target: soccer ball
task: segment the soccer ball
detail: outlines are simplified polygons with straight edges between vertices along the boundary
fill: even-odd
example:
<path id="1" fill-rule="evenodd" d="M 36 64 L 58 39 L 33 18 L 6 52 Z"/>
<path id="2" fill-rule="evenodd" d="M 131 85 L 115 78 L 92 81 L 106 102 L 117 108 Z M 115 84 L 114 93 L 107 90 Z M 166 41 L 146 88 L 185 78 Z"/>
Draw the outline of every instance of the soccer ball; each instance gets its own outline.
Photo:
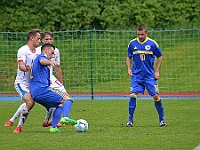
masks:
<path id="1" fill-rule="evenodd" d="M 77 124 L 75 125 L 74 126 L 75 131 L 80 132 L 86 132 L 88 129 L 88 124 L 86 120 L 80 119 L 78 121 L 77 119 Z"/>

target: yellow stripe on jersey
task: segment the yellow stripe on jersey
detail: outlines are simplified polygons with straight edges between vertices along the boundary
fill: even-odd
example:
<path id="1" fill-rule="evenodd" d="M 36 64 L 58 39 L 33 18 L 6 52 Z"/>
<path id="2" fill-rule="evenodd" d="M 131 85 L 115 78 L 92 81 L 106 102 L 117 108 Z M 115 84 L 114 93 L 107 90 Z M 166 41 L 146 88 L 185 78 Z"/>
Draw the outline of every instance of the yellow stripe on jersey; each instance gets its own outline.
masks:
<path id="1" fill-rule="evenodd" d="M 148 38 L 148 40 L 153 41 L 156 45 L 158 48 L 159 46 L 156 41 L 150 38 Z"/>
<path id="2" fill-rule="evenodd" d="M 128 46 L 129 48 L 130 43 L 138 39 L 135 38 L 133 39 L 129 42 Z"/>
<path id="3" fill-rule="evenodd" d="M 62 107 L 65 101 L 67 100 L 71 100 L 73 103 L 73 99 L 69 97 L 64 93 L 63 92 L 50 87 L 49 90 L 55 93 L 56 93 L 62 97 L 63 97 L 62 101 L 61 102 L 58 106 L 58 107 Z"/>
<path id="4" fill-rule="evenodd" d="M 148 37 L 146 37 L 146 39 L 142 42 L 139 41 L 139 38 L 136 38 L 131 41 L 137 40 L 140 44 L 143 44 L 149 40 L 155 43 L 158 48 L 159 46 L 156 41 Z"/>
<path id="5" fill-rule="evenodd" d="M 138 51 L 134 51 L 133 54 L 153 54 L 153 52 L 151 51 L 149 51 L 137 50 Z"/>
<path id="6" fill-rule="evenodd" d="M 140 41 L 138 37 L 135 39 L 139 42 L 137 43 L 143 44 L 148 40 L 150 39 L 147 37 L 146 38 L 143 42 Z"/>
<path id="7" fill-rule="evenodd" d="M 65 99 L 66 99 L 67 95 L 66 97 L 65 93 L 63 93 L 63 92 L 50 87 L 49 90 L 55 93 L 56 93 Z"/>

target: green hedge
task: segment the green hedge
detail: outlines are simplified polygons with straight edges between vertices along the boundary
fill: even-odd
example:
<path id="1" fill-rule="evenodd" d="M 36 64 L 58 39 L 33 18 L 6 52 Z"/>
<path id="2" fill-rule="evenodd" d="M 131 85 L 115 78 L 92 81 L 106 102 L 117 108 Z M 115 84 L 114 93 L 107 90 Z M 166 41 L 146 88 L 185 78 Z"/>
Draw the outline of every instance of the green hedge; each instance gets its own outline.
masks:
<path id="1" fill-rule="evenodd" d="M 133 31 L 138 24 L 143 23 L 147 25 L 151 29 L 175 29 L 196 27 L 200 27 L 200 1 L 196 0 L 169 0 L 165 1 L 161 0 L 146 0 L 142 1 L 134 0 L 89 0 L 91 1 L 85 0 L 78 1 L 76 0 L 50 0 L 34 0 L 30 1 L 18 0 L 13 1 L 1 0 L 0 11 L 1 15 L 0 16 L 0 31 L 27 31 L 33 28 L 37 28 L 43 30 L 59 31 L 74 30 L 86 30 L 90 28 L 105 30 L 105 29 L 114 30 L 118 30 L 122 29 L 127 30 L 132 29 Z"/>

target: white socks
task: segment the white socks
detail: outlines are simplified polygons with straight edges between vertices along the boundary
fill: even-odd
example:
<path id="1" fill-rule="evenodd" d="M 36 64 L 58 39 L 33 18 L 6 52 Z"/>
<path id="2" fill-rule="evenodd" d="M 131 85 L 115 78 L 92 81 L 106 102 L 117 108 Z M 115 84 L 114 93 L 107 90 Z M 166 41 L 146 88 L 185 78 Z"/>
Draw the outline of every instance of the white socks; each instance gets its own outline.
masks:
<path id="1" fill-rule="evenodd" d="M 29 111 L 27 107 L 26 108 L 26 104 L 24 108 L 23 106 L 22 112 L 21 112 L 19 121 L 18 126 L 23 126 L 23 125 L 25 122 L 29 114 Z"/>
<path id="2" fill-rule="evenodd" d="M 46 109 L 46 115 L 44 121 L 44 122 L 49 123 L 51 120 L 52 122 L 53 113 L 55 109 L 56 108 L 52 107 L 48 109 L 50 110 L 48 112 Z"/>
<path id="3" fill-rule="evenodd" d="M 24 103 L 20 105 L 15 113 L 10 120 L 10 121 L 14 122 L 20 115 L 24 107 L 26 107 L 26 103 Z"/>

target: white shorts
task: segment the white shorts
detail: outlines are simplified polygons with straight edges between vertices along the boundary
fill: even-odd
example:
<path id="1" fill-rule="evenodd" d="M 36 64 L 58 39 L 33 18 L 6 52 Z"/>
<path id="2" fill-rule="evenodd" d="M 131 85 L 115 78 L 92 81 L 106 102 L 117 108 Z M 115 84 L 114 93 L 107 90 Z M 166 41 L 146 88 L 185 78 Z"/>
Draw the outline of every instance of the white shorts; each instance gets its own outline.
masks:
<path id="1" fill-rule="evenodd" d="M 58 90 L 64 92 L 62 93 L 66 92 L 66 90 L 64 86 L 57 80 L 56 81 L 50 84 L 50 88 L 51 87 Z"/>
<path id="2" fill-rule="evenodd" d="M 29 91 L 29 86 L 24 84 L 18 83 L 14 83 L 14 86 L 16 90 L 19 94 L 22 98 L 26 93 L 30 92 Z"/>

